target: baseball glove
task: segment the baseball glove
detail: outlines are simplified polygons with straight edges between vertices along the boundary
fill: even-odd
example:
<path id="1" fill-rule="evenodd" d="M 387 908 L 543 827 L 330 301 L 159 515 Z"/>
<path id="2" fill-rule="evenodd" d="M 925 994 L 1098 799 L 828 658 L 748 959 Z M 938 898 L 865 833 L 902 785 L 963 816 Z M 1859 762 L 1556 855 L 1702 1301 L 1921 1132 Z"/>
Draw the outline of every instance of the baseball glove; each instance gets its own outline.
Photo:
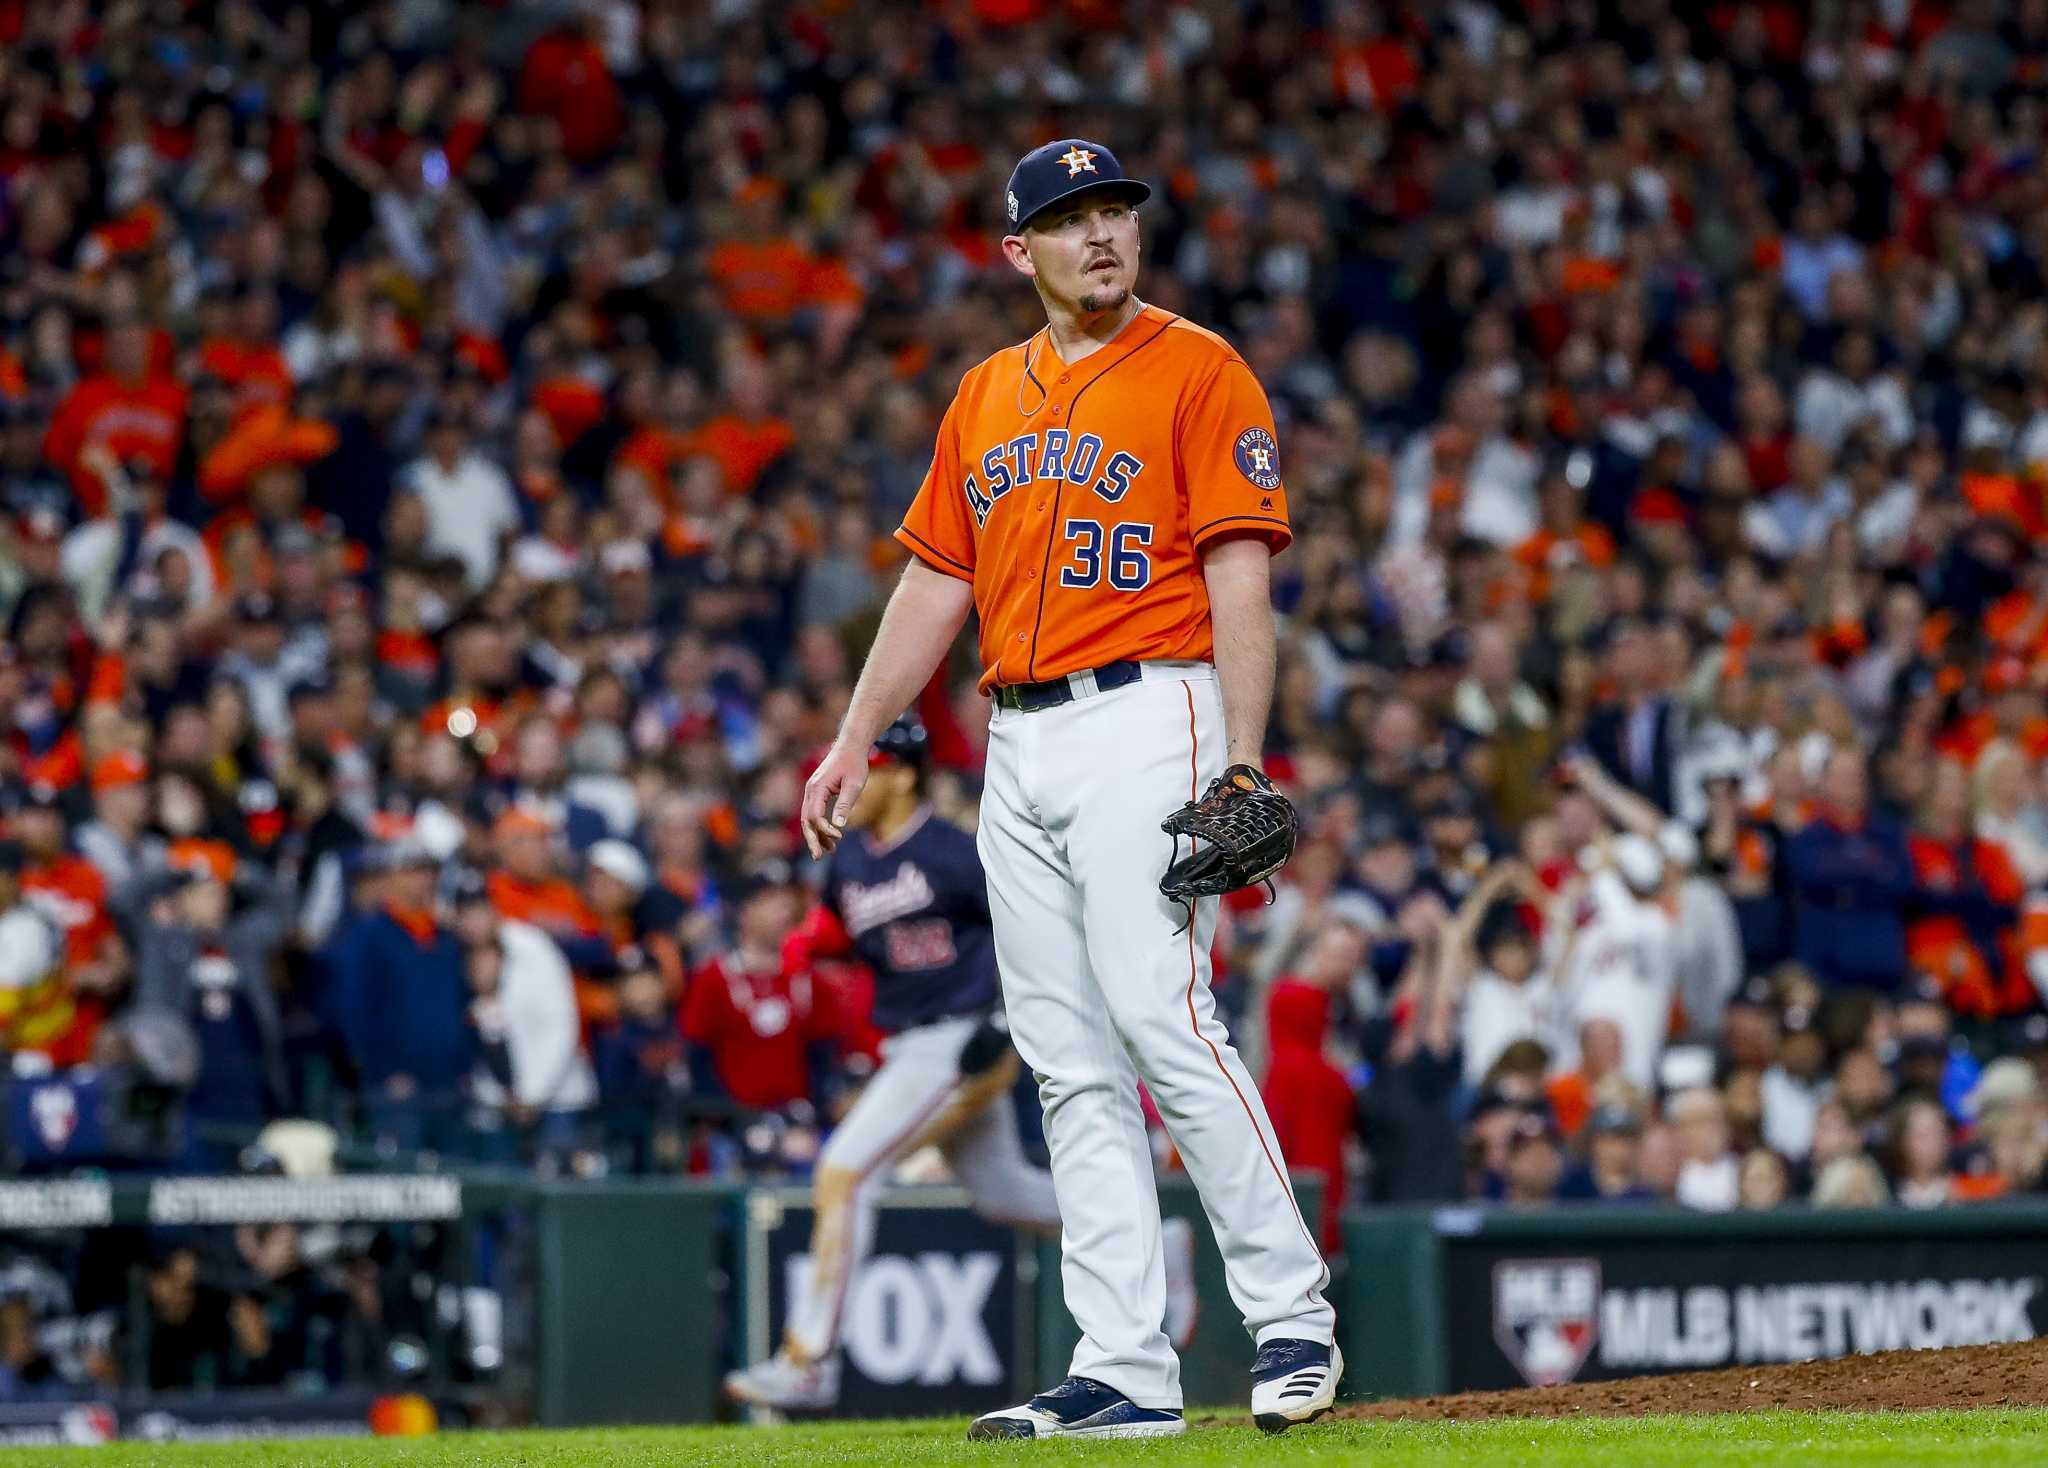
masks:
<path id="1" fill-rule="evenodd" d="M 1299 828 L 1293 807 L 1264 774 L 1250 765 L 1233 765 L 1212 782 L 1202 797 L 1179 808 L 1162 823 L 1162 829 L 1174 838 L 1174 857 L 1160 882 L 1160 891 L 1171 900 L 1190 904 L 1198 898 L 1222 895 L 1269 880 L 1292 856 Z M 1180 837 L 1189 837 L 1194 847 L 1187 856 L 1179 856 Z"/>

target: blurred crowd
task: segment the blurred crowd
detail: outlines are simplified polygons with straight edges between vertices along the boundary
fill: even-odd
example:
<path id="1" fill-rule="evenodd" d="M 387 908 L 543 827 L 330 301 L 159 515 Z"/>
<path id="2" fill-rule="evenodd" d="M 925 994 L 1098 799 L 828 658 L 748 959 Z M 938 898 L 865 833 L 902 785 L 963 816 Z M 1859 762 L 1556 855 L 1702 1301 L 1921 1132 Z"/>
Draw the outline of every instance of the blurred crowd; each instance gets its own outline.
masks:
<path id="1" fill-rule="evenodd" d="M 1267 764 L 1304 812 L 1304 842 L 1271 903 L 1244 893 L 1218 935 L 1219 995 L 1262 1074 L 1287 1153 L 1346 1198 L 1936 1204 L 2040 1189 L 2048 1140 L 2048 566 L 2047 3 L 1450 3 L 988 0 L 922 8 L 650 0 L 57 0 L 0 5 L 0 1038 L 9 1057 L 4 1164 L 222 1168 L 273 1117 L 318 1116 L 364 1146 L 569 1170 L 799 1171 L 876 1054 L 868 975 L 809 954 L 796 810 L 901 561 L 888 536 L 925 473 L 938 415 L 965 367 L 1034 329 L 1038 305 L 997 252 L 1003 178 L 1023 150 L 1056 134 L 1099 135 L 1149 180 L 1142 294 L 1230 337 L 1273 397 L 1298 539 L 1275 566 L 1282 658 Z M 965 647 L 920 696 L 947 814 L 971 824 L 987 710 Z"/>

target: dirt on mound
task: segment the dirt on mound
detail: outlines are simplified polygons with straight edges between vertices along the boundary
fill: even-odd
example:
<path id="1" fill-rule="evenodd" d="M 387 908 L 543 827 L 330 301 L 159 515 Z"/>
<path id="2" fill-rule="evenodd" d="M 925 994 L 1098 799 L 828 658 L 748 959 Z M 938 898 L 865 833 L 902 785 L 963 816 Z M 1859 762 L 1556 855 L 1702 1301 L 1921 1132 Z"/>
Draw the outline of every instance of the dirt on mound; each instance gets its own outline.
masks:
<path id="1" fill-rule="evenodd" d="M 2048 1405 L 2048 1338 L 2024 1343 L 1918 1351 L 1905 1350 L 1830 1360 L 1514 1390 L 1478 1392 L 1339 1407 L 1336 1416 L 1358 1419 L 1465 1420 L 1820 1409 L 1893 1410 Z"/>

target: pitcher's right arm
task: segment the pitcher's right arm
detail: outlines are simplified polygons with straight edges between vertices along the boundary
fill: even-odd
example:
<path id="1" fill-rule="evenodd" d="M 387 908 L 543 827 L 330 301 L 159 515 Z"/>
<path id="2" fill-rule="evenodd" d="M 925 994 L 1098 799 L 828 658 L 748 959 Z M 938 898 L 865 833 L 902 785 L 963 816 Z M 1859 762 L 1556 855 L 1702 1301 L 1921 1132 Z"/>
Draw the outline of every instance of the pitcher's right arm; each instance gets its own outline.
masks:
<path id="1" fill-rule="evenodd" d="M 867 776 L 869 749 L 876 737 L 923 689 L 958 633 L 974 600 L 971 583 L 912 559 L 894 590 L 832 746 L 806 784 L 802 805 L 802 832 L 813 856 L 820 856 L 835 846 Z"/>

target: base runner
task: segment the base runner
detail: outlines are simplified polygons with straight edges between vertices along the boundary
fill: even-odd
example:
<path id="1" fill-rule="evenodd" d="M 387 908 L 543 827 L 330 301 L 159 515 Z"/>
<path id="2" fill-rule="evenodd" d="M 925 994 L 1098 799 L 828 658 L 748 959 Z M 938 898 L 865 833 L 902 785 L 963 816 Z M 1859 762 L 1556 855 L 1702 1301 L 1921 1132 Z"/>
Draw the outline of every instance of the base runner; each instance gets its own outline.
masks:
<path id="1" fill-rule="evenodd" d="M 938 817 L 924 797 L 927 739 L 922 727 L 905 718 L 883 733 L 869 756 L 871 775 L 848 820 L 856 834 L 832 854 L 820 902 L 796 940 L 817 956 L 851 952 L 875 972 L 875 1023 L 887 1033 L 882 1062 L 826 1143 L 816 1168 L 811 1290 L 794 1308 L 783 1343 L 773 1356 L 725 1378 L 726 1394 L 747 1406 L 817 1411 L 838 1399 L 843 1312 L 859 1267 L 873 1243 L 877 1192 L 898 1160 L 935 1143 L 983 1217 L 1056 1233 L 1059 1216 L 1051 1175 L 1026 1160 L 1011 1096 L 1019 1065 L 1006 1033 L 991 1021 L 998 990 L 984 879 L 972 836 Z M 1185 1220 L 1173 1220 L 1167 1259 L 1176 1324 L 1184 1333 L 1193 1327 L 1192 1232 Z"/>
<path id="2" fill-rule="evenodd" d="M 1298 1208 L 1261 1098 L 1214 1010 L 1208 956 L 1221 892 L 1268 876 L 1293 848 L 1293 812 L 1259 770 L 1275 667 L 1269 558 L 1291 538 L 1270 406 L 1244 360 L 1221 338 L 1134 295 L 1141 246 L 1136 209 L 1151 192 L 1098 143 L 1068 138 L 1026 154 L 1008 184 L 1005 258 L 1037 287 L 1047 327 L 968 371 L 941 424 L 930 470 L 897 536 L 915 558 L 895 589 L 836 741 L 806 787 L 802 824 L 815 851 L 836 844 L 866 780 L 868 742 L 919 692 L 973 607 L 993 713 L 978 835 L 1012 1037 L 1038 1079 L 1062 1221 L 1064 1298 L 1083 1333 L 1064 1381 L 1026 1403 L 976 1420 L 969 1437 L 1164 1436 L 1184 1431 L 1178 1358 L 1166 1334 L 1161 1220 L 1137 1089 L 1142 1078 L 1197 1187 L 1223 1254 L 1231 1296 L 1254 1342 L 1252 1415 L 1271 1432 L 1328 1412 L 1342 1371 L 1323 1258 Z M 1186 863 L 1173 832 L 1198 839 Z"/>

